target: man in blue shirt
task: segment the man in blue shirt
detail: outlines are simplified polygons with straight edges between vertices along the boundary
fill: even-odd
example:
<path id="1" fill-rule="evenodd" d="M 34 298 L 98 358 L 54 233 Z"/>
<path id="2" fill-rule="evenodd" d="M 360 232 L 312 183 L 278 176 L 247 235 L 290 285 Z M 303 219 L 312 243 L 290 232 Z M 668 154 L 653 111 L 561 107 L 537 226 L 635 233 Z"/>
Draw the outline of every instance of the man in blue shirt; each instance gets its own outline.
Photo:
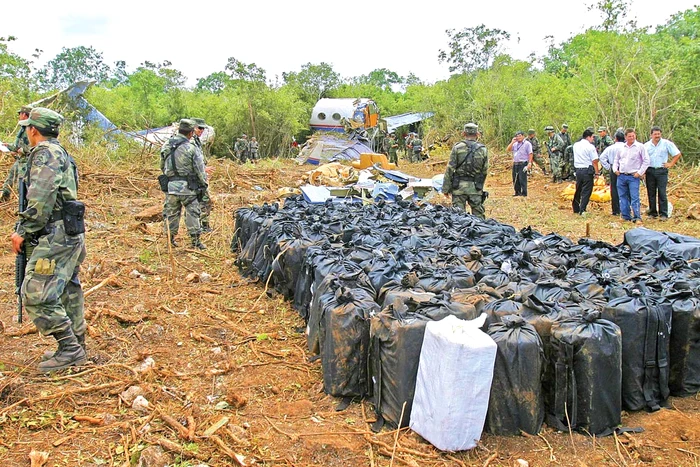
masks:
<path id="1" fill-rule="evenodd" d="M 513 154 L 512 180 L 515 193 L 513 196 L 518 196 L 527 197 L 527 172 L 531 169 L 533 158 L 533 152 L 531 143 L 525 139 L 523 131 L 518 131 L 507 148 L 507 152 L 512 150 Z"/>
<path id="2" fill-rule="evenodd" d="M 661 137 L 662 133 L 660 127 L 654 126 L 651 130 L 651 140 L 645 143 L 645 147 L 650 159 L 650 165 L 646 172 L 646 183 L 648 196 L 649 210 L 648 214 L 650 218 L 655 218 L 660 215 L 662 221 L 668 220 L 668 201 L 667 197 L 668 169 L 674 166 L 681 157 L 681 153 L 673 142 Z M 657 209 L 657 192 L 658 194 L 658 212 Z M 669 156 L 673 158 L 669 161 Z"/>

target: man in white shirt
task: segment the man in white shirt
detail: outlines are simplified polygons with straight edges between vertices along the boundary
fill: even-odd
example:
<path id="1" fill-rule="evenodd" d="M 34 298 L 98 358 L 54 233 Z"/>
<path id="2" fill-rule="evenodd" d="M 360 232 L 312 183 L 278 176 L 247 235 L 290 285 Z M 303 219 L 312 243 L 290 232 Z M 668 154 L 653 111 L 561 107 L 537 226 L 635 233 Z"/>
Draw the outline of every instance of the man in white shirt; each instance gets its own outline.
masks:
<path id="1" fill-rule="evenodd" d="M 607 147 L 600 155 L 599 161 L 603 168 L 609 173 L 610 177 L 611 203 L 612 211 L 612 215 L 619 217 L 620 215 L 620 208 L 619 195 L 617 189 L 617 176 L 613 170 L 612 172 L 612 165 L 625 141 L 624 131 L 622 129 L 618 129 L 614 135 L 615 143 L 612 145 Z"/>
<path id="2" fill-rule="evenodd" d="M 645 143 L 644 146 L 650 158 L 650 165 L 646 172 L 645 177 L 647 189 L 649 206 L 649 216 L 655 218 L 660 215 L 662 221 L 668 220 L 668 201 L 666 192 L 668 181 L 668 169 L 674 166 L 681 157 L 681 153 L 673 142 L 661 137 L 662 133 L 660 127 L 654 126 L 651 130 L 651 140 Z M 657 192 L 658 194 L 658 212 L 657 209 Z M 669 156 L 673 158 L 669 161 Z"/>
<path id="3" fill-rule="evenodd" d="M 593 144 L 594 136 L 592 131 L 587 129 L 583 132 L 582 139 L 577 142 L 573 145 L 574 164 L 576 179 L 576 189 L 572 203 L 573 213 L 585 216 L 588 203 L 593 190 L 594 178 L 599 176 L 599 170 L 598 155 L 595 147 Z"/>

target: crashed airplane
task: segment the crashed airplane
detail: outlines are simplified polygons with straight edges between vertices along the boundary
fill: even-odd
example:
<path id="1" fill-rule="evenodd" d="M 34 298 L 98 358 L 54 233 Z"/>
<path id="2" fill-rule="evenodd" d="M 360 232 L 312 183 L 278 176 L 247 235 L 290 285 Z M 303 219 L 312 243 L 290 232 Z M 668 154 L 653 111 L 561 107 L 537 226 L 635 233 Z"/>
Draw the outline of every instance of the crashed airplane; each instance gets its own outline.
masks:
<path id="1" fill-rule="evenodd" d="M 33 106 L 49 107 L 57 101 L 64 101 L 79 110 L 83 121 L 73 122 L 74 128 L 79 135 L 84 124 L 93 124 L 104 130 L 106 135 L 120 134 L 133 139 L 146 145 L 160 146 L 176 133 L 178 126 L 177 122 L 164 127 L 134 131 L 125 131 L 121 130 L 103 114 L 91 104 L 87 100 L 84 95 L 88 88 L 93 85 L 95 81 L 79 81 L 65 89 L 31 104 Z M 208 126 L 200 138 L 204 144 L 214 139 L 214 127 Z"/>

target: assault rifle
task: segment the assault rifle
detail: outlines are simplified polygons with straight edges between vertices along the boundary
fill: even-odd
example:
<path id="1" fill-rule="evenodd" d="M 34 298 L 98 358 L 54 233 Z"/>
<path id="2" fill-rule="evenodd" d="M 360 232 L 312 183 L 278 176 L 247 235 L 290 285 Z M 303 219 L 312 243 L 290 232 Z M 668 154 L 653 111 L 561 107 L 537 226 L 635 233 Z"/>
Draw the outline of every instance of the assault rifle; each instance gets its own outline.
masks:
<path id="1" fill-rule="evenodd" d="M 24 281 L 27 261 L 26 244 L 26 238 L 20 252 L 16 255 L 15 262 L 15 284 L 16 288 L 15 292 L 18 297 L 18 323 L 22 324 L 23 318 L 23 306 L 21 292 L 21 288 Z M 19 200 L 18 204 L 19 212 L 23 212 L 26 208 L 27 201 L 26 198 L 26 186 L 24 182 L 24 177 L 19 177 Z M 19 225 L 20 221 L 18 220 L 16 225 L 16 229 Z"/>

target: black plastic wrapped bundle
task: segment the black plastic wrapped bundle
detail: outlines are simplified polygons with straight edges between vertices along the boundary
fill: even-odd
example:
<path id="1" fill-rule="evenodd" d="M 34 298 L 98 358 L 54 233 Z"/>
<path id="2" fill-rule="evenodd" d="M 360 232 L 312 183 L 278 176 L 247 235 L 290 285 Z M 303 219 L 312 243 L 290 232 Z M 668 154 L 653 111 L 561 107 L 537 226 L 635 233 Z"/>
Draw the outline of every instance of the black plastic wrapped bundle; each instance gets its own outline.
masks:
<path id="1" fill-rule="evenodd" d="M 549 407 L 548 424 L 565 432 L 569 427 L 596 435 L 608 434 L 621 423 L 622 335 L 619 327 L 608 320 L 600 319 L 600 312 L 595 311 L 583 316 L 565 319 L 553 325 L 551 340 L 553 362 L 555 367 L 555 385 Z"/>
<path id="2" fill-rule="evenodd" d="M 669 394 L 669 342 L 671 327 L 672 311 L 670 303 L 658 296 L 651 294 L 644 287 L 634 287 L 628 296 L 612 299 L 603 310 L 603 317 L 617 324 L 622 332 L 622 403 L 624 408 L 633 411 L 644 409 L 655 411 L 665 404 Z"/>
<path id="3" fill-rule="evenodd" d="M 539 433 L 545 414 L 542 387 L 542 378 L 545 366 L 545 359 L 541 340 L 535 329 L 520 316 L 505 316 L 501 323 L 496 323 L 489 326 L 488 333 L 498 346 L 486 424 L 486 429 L 491 433 L 498 435 L 519 435 L 522 431 L 533 435 Z"/>
<path id="4" fill-rule="evenodd" d="M 503 322 L 504 318 L 511 315 L 520 315 L 523 307 L 523 303 L 507 298 L 501 298 L 488 303 L 479 311 L 487 314 L 485 325 L 488 330 L 491 325 Z"/>
<path id="5" fill-rule="evenodd" d="M 333 396 L 346 397 L 364 396 L 369 392 L 368 375 L 368 362 L 370 318 L 380 311 L 372 294 L 361 288 L 348 288 L 341 285 L 330 298 L 322 303 L 323 309 L 319 329 L 319 342 L 325 392 Z"/>
<path id="6" fill-rule="evenodd" d="M 677 282 L 671 290 L 667 293 L 666 298 L 670 301 L 672 309 L 672 326 L 670 338 L 670 376 L 669 387 L 671 395 L 678 396 L 688 396 L 697 394 L 700 390 L 700 297 L 684 282 Z"/>

